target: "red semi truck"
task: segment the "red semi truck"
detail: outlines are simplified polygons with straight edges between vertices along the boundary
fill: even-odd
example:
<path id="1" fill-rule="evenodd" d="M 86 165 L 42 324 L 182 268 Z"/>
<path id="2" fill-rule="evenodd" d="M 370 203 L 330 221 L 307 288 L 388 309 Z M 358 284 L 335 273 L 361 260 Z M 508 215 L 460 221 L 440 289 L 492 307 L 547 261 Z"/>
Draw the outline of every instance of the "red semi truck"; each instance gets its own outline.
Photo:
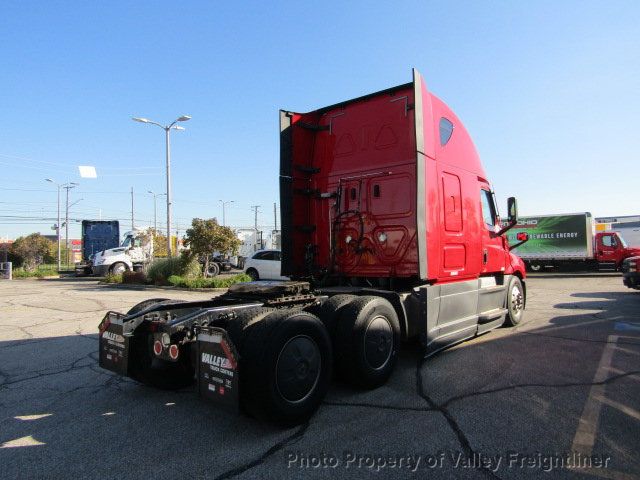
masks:
<path id="1" fill-rule="evenodd" d="M 195 382 L 202 397 L 284 424 L 301 423 L 316 410 L 326 392 L 333 373 L 351 384 L 370 389 L 385 383 L 394 368 L 401 340 L 420 337 L 427 355 L 505 324 L 516 325 L 523 319 L 525 303 L 525 265 L 511 250 L 504 233 L 517 223 L 516 199 L 510 197 L 508 226 L 502 227 L 490 184 L 469 135 L 456 115 L 428 90 L 420 74 L 414 70 L 413 82 L 304 114 L 280 111 L 281 151 L 280 182 L 282 226 L 282 273 L 293 280 L 286 282 L 255 282 L 236 285 L 223 295 L 207 301 L 185 303 L 155 298 L 135 306 L 126 314 L 108 311 L 100 325 L 100 366 L 157 387 L 176 388 Z"/>

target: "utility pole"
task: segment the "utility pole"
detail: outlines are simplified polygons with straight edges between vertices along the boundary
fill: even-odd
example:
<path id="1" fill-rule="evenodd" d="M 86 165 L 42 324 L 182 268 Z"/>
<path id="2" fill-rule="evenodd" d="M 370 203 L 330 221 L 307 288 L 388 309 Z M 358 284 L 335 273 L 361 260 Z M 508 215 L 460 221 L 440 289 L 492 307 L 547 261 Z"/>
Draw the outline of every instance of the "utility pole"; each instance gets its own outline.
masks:
<path id="1" fill-rule="evenodd" d="M 60 186 L 58 183 L 57 188 L 57 223 L 56 227 L 57 243 L 57 271 L 60 272 L 61 268 L 61 226 L 60 203 Z"/>
<path id="2" fill-rule="evenodd" d="M 274 202 L 273 206 L 274 218 L 274 231 L 277 231 L 277 206 L 275 202 Z"/>
<path id="3" fill-rule="evenodd" d="M 254 247 L 254 251 L 257 250 L 258 234 L 258 210 L 260 207 L 259 205 L 251 206 L 251 207 L 254 211 L 254 230 L 255 236 Z"/>
<path id="4" fill-rule="evenodd" d="M 219 201 L 222 205 L 223 212 L 222 221 L 222 226 L 226 226 L 226 205 L 229 204 L 234 203 L 234 201 L 227 201 L 219 200 Z"/>
<path id="5" fill-rule="evenodd" d="M 132 186 L 131 189 L 131 215 L 132 231 L 135 230 L 134 215 L 134 190 Z"/>

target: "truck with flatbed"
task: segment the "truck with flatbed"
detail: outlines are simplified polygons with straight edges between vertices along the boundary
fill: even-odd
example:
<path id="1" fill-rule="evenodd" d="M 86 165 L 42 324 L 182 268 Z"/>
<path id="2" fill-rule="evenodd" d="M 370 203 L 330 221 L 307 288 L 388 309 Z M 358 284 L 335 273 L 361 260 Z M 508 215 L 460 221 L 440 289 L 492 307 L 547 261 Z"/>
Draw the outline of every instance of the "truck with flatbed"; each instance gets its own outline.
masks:
<path id="1" fill-rule="evenodd" d="M 468 132 L 453 111 L 428 90 L 422 76 L 414 69 L 412 82 L 306 113 L 280 111 L 280 180 L 282 247 L 281 273 L 291 281 L 260 281 L 237 284 L 216 298 L 188 303 L 158 298 L 139 303 L 126 313 L 107 312 L 99 326 L 99 364 L 104 368 L 159 388 L 179 388 L 196 383 L 199 394 L 212 402 L 284 425 L 301 424 L 319 408 L 333 374 L 352 385 L 370 390 L 384 384 L 394 369 L 402 340 L 418 338 L 427 355 L 504 325 L 518 325 L 523 319 L 526 296 L 524 262 L 512 252 L 505 233 L 517 223 L 516 198 L 508 200 L 508 224 L 502 227 L 490 184 Z M 527 240 L 521 233 L 518 245 Z"/>
<path id="2" fill-rule="evenodd" d="M 517 224 L 509 233 L 509 240 L 513 240 L 519 233 L 527 233 L 529 240 L 525 245 L 518 249 L 518 254 L 524 261 L 528 269 L 535 272 L 548 268 L 565 268 L 597 270 L 619 270 L 626 258 L 640 254 L 640 247 L 629 247 L 620 235 L 613 231 L 596 231 L 594 219 L 588 211 L 582 213 L 529 216 L 520 218 Z"/>

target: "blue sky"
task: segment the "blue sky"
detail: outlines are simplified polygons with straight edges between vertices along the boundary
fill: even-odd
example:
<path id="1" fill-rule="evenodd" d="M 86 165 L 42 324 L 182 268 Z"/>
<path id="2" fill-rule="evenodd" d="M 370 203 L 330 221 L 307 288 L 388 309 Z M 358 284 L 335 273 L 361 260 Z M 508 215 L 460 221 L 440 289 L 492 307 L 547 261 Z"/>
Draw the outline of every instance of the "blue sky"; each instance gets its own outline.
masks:
<path id="1" fill-rule="evenodd" d="M 431 91 L 448 103 L 465 124 L 475 142 L 504 212 L 507 195 L 517 195 L 522 214 L 590 211 L 597 216 L 640 214 L 638 160 L 640 141 L 640 2 L 441 2 L 148 2 L 20 2 L 4 2 L 0 8 L 0 123 L 0 238 L 38 231 L 49 234 L 52 221 L 33 221 L 15 217 L 55 217 L 56 188 L 44 181 L 45 177 L 82 184 L 72 193 L 71 218 L 118 218 L 130 226 L 130 187 L 134 187 L 136 223 L 150 224 L 153 220 L 153 199 L 146 191 L 164 192 L 164 137 L 159 128 L 130 121 L 131 116 L 142 116 L 164 123 L 186 114 L 193 116 L 185 131 L 172 133 L 174 215 L 182 232 L 192 217 L 222 217 L 219 199 L 235 201 L 227 209 L 227 225 L 252 226 L 251 205 L 261 205 L 259 224 L 270 229 L 273 224 L 273 203 L 278 201 L 278 108 L 305 111 L 410 81 L 412 66 L 421 70 Z M 77 165 L 96 165 L 99 179 L 78 179 Z M 159 223 L 164 224 L 163 197 L 159 197 Z"/>

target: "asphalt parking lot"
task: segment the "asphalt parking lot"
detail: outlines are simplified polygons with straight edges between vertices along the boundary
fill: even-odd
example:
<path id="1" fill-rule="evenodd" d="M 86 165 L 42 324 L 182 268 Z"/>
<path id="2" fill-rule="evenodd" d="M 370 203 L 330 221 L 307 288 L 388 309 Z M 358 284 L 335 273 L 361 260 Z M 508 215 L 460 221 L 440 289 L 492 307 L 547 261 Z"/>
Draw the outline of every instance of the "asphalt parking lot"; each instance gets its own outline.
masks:
<path id="1" fill-rule="evenodd" d="M 131 290 L 102 286 L 91 280 L 0 281 L 0 468 L 2 478 L 274 478 L 325 477 L 360 478 L 373 474 L 378 478 L 536 478 L 547 472 L 563 478 L 640 478 L 640 292 L 625 288 L 619 275 L 543 275 L 529 279 L 526 323 L 515 329 L 503 328 L 424 360 L 417 345 L 406 345 L 390 383 L 374 391 L 362 392 L 334 383 L 323 406 L 308 424 L 285 431 L 241 415 L 225 412 L 198 398 L 194 388 L 175 392 L 154 390 L 100 369 L 97 364 L 97 325 L 107 310 L 125 311 L 140 300 L 156 297 L 192 299 L 210 297 L 212 293 L 165 290 Z"/>

